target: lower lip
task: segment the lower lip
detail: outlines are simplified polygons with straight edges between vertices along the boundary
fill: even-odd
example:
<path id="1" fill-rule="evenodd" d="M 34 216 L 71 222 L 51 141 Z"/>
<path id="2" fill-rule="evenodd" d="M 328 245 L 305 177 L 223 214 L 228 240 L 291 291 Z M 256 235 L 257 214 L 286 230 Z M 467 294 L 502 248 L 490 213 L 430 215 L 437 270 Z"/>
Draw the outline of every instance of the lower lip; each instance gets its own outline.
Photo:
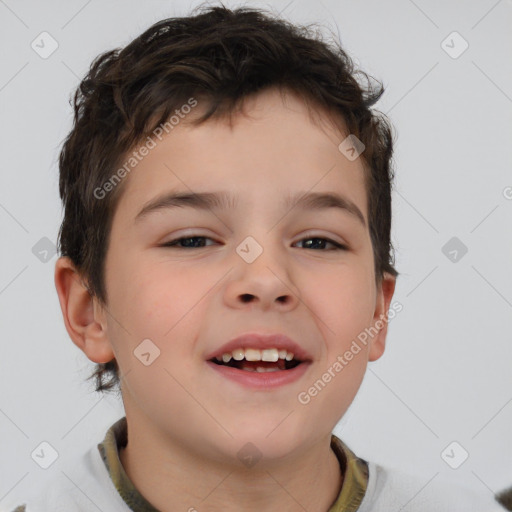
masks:
<path id="1" fill-rule="evenodd" d="M 210 361 L 206 361 L 208 365 L 222 376 L 235 382 L 245 387 L 253 389 L 273 389 L 296 381 L 302 377 L 309 367 L 311 363 L 302 363 L 294 368 L 287 370 L 283 370 L 271 372 L 257 372 L 241 370 L 227 366 L 219 365 Z"/>

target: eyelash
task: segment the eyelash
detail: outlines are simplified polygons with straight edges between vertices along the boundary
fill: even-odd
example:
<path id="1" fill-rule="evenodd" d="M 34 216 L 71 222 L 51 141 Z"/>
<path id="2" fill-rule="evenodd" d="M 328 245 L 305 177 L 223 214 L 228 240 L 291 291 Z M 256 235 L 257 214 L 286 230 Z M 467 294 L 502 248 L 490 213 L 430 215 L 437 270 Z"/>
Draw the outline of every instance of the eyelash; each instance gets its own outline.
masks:
<path id="1" fill-rule="evenodd" d="M 183 240 L 198 239 L 206 239 L 213 240 L 209 237 L 203 236 L 187 236 L 185 237 L 181 237 L 162 244 L 162 247 L 174 247 L 180 249 L 194 249 L 197 247 L 180 247 L 176 244 Z M 340 250 L 347 251 L 348 247 L 342 244 L 340 244 L 328 238 L 311 236 L 299 240 L 299 242 L 306 240 L 320 240 L 328 242 L 335 246 L 335 249 L 330 249 L 334 251 Z M 205 246 L 198 248 L 203 248 L 207 246 Z M 309 249 L 312 250 L 317 250 L 315 249 Z"/>

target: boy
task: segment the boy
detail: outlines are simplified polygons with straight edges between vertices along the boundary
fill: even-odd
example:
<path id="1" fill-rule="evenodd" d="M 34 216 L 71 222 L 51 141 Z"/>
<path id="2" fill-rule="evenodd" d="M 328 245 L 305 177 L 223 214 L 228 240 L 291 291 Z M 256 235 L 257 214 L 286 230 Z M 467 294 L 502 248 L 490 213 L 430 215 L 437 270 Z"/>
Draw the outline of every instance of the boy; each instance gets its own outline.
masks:
<path id="1" fill-rule="evenodd" d="M 391 224 L 392 138 L 388 121 L 370 110 L 384 90 L 358 84 L 349 56 L 301 29 L 256 10 L 213 7 L 194 17 L 164 20 L 154 25 L 120 52 L 116 50 L 98 56 L 75 96 L 75 122 L 60 155 L 60 192 L 66 210 L 59 235 L 61 255 L 55 267 L 55 282 L 67 331 L 75 344 L 98 366 L 94 374 L 99 392 L 120 388 L 126 413 L 74 468 L 61 475 L 47 493 L 19 508 L 28 512 L 79 511 L 357 511 L 503 511 L 491 494 L 482 496 L 437 480 L 430 482 L 361 459 L 331 433 L 356 396 L 368 363 L 382 356 L 397 273 L 392 264 Z"/>

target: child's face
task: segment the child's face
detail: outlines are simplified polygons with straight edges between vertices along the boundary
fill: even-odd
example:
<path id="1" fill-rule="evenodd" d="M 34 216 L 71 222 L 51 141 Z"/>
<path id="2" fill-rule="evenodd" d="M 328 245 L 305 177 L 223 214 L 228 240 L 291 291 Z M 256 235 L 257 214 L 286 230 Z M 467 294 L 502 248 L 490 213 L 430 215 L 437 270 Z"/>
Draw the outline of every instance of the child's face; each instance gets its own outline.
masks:
<path id="1" fill-rule="evenodd" d="M 322 128 L 311 121 L 305 104 L 289 94 L 284 105 L 278 92 L 270 90 L 245 103 L 250 118 L 236 115 L 232 129 L 226 121 L 209 121 L 194 128 L 181 123 L 142 159 L 130 174 L 114 217 L 106 263 L 108 313 L 100 317 L 123 376 L 123 397 L 128 418 L 188 449 L 218 458 L 233 457 L 246 442 L 252 442 L 266 456 L 277 457 L 325 438 L 348 408 L 361 384 L 368 360 L 375 360 L 383 353 L 386 327 L 363 349 L 314 396 L 307 392 L 349 348 L 358 335 L 387 312 L 395 281 L 390 277 L 380 289 L 375 288 L 374 263 L 368 226 L 367 203 L 361 158 L 350 162 L 337 148 L 345 136 L 326 123 Z M 227 373 L 206 359 L 235 336 L 253 332 L 283 334 L 294 340 L 312 359 L 297 368 L 294 381 L 265 388 L 226 377 Z M 230 193 L 237 202 L 220 209 L 200 209 L 186 206 L 157 209 L 136 219 L 142 208 L 156 197 L 171 192 L 196 193 Z M 341 195 L 363 214 L 364 222 L 356 214 L 337 207 L 314 209 L 285 206 L 285 199 L 311 193 L 328 193 Z M 143 364 L 133 351 L 147 338 L 161 351 L 150 365 Z M 261 380 L 278 374 L 232 370 Z M 163 245 L 180 237 L 206 237 L 189 239 L 171 248 Z M 327 238 L 349 247 L 344 251 L 318 238 Z M 142 360 L 156 357 L 150 343 Z M 259 248 L 263 251 L 253 262 L 245 261 Z"/>

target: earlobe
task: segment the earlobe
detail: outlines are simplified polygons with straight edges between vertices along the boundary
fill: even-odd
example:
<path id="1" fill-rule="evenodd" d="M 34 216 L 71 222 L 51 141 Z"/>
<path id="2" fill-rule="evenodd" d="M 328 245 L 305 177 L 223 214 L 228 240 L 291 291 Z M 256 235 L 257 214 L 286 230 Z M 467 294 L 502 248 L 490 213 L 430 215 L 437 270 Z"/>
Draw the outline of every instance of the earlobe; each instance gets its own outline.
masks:
<path id="1" fill-rule="evenodd" d="M 66 329 L 71 339 L 86 355 L 92 361 L 98 363 L 104 363 L 112 360 L 115 356 L 106 332 L 106 321 L 100 309 L 95 307 L 95 301 L 69 257 L 61 257 L 56 261 L 54 280 Z"/>
<path id="2" fill-rule="evenodd" d="M 394 292 L 397 278 L 386 272 L 383 277 L 377 293 L 376 307 L 373 319 L 374 332 L 377 331 L 375 335 L 371 337 L 371 344 L 369 354 L 369 361 L 374 361 L 380 358 L 384 352 L 387 332 L 388 320 L 388 312 Z"/>

